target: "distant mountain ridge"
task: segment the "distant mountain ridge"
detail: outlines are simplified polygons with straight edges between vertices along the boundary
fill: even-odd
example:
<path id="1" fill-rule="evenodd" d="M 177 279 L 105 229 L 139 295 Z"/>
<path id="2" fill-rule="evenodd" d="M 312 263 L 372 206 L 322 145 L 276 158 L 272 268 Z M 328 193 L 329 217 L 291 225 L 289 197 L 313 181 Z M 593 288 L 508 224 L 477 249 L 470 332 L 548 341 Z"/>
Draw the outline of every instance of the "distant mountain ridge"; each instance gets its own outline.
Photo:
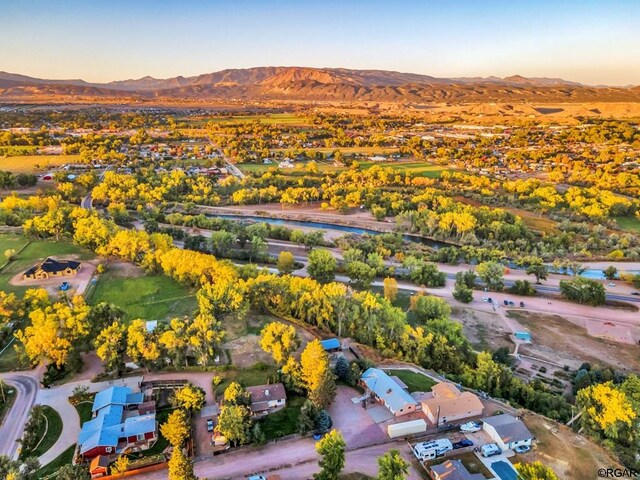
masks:
<path id="1" fill-rule="evenodd" d="M 386 101 L 390 102 L 481 101 L 529 99 L 582 101 L 587 100 L 621 101 L 628 100 L 638 101 L 638 88 L 588 86 L 558 78 L 528 78 L 518 75 L 503 78 L 489 77 L 440 78 L 427 75 L 380 70 L 361 70 L 341 68 L 281 67 L 255 67 L 244 69 L 230 69 L 189 77 L 180 76 L 166 79 L 158 79 L 148 76 L 137 79 L 114 81 L 107 83 L 91 83 L 80 79 L 66 80 L 41 79 L 13 73 L 0 72 L 0 100 L 26 99 L 30 97 L 62 95 L 113 98 L 150 99 L 243 99 L 295 99 L 342 101 Z"/>

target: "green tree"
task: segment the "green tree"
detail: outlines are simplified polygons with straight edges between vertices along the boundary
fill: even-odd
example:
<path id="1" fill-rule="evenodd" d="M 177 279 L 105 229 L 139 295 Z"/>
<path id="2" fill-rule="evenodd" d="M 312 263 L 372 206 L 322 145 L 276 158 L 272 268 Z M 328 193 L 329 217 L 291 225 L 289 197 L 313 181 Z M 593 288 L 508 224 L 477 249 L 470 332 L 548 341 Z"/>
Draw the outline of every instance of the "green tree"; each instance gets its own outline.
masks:
<path id="1" fill-rule="evenodd" d="M 314 480 L 338 480 L 340 473 L 344 467 L 345 461 L 345 449 L 346 445 L 343 436 L 336 430 L 332 430 L 319 441 L 316 445 L 316 450 L 321 457 L 319 464 L 321 471 L 313 476 Z"/>
<path id="2" fill-rule="evenodd" d="M 541 280 L 547 280 L 549 271 L 547 266 L 541 263 L 539 264 L 535 264 L 529 265 L 526 269 L 526 275 L 534 275 L 536 279 L 536 283 L 539 285 Z"/>
<path id="3" fill-rule="evenodd" d="M 466 271 L 456 272 L 456 284 L 461 284 L 472 290 L 475 286 L 475 284 L 477 277 L 476 273 L 472 270 L 468 270 Z"/>
<path id="4" fill-rule="evenodd" d="M 618 269 L 617 268 L 613 266 L 609 266 L 603 272 L 605 276 L 608 280 L 612 280 L 615 279 L 618 273 Z"/>
<path id="5" fill-rule="evenodd" d="M 414 295 L 411 300 L 411 308 L 419 321 L 423 323 L 432 320 L 439 318 L 448 318 L 451 313 L 451 308 L 447 302 L 441 298 L 430 295 Z"/>
<path id="6" fill-rule="evenodd" d="M 350 372 L 350 368 L 348 360 L 344 356 L 340 355 L 337 360 L 335 367 L 335 373 L 338 378 L 343 381 L 347 380 Z"/>
<path id="7" fill-rule="evenodd" d="M 476 273 L 489 289 L 500 291 L 504 288 L 503 278 L 504 272 L 504 266 L 498 262 L 491 261 L 480 263 L 476 268 Z"/>
<path id="8" fill-rule="evenodd" d="M 561 280 L 559 285 L 561 294 L 566 298 L 577 303 L 586 304 L 596 306 L 604 304 L 606 300 L 606 295 L 604 286 L 599 282 L 581 277 L 576 277 L 570 280 Z"/>
<path id="9" fill-rule="evenodd" d="M 558 478 L 552 469 L 539 462 L 535 462 L 531 463 L 518 463 L 514 465 L 518 473 L 518 480 L 558 480 Z"/>
<path id="10" fill-rule="evenodd" d="M 281 251 L 278 257 L 277 264 L 276 266 L 279 272 L 283 275 L 292 273 L 295 269 L 295 261 L 294 257 L 292 253 L 287 251 Z"/>
<path id="11" fill-rule="evenodd" d="M 384 454 L 382 457 L 378 458 L 378 464 L 379 468 L 377 480 L 405 480 L 408 474 L 409 464 L 403 459 L 398 450 L 393 449 Z"/>
<path id="12" fill-rule="evenodd" d="M 516 280 L 512 286 L 508 290 L 512 293 L 518 295 L 529 296 L 533 296 L 537 294 L 536 289 L 526 280 Z"/>
<path id="13" fill-rule="evenodd" d="M 335 272 L 337 267 L 337 263 L 330 251 L 323 249 L 315 249 L 310 252 L 308 258 L 307 271 L 312 279 L 313 279 L 320 283 L 325 284 L 333 281 L 335 277 Z"/>
<path id="14" fill-rule="evenodd" d="M 351 278 L 351 283 L 354 287 L 362 289 L 370 287 L 371 284 L 375 278 L 376 270 L 364 262 L 355 260 L 346 265 L 346 274 Z"/>
<path id="15" fill-rule="evenodd" d="M 456 284 L 452 293 L 453 297 L 457 300 L 463 303 L 469 303 L 473 301 L 473 290 L 468 287 L 462 283 L 456 283 Z"/>
<path id="16" fill-rule="evenodd" d="M 318 417 L 320 409 L 312 402 L 310 400 L 306 400 L 300 410 L 298 418 L 298 433 L 304 435 L 315 430 Z"/>
<path id="17" fill-rule="evenodd" d="M 56 474 L 56 480 L 90 480 L 90 475 L 88 471 L 81 465 L 76 465 L 66 464 L 59 469 Z"/>
<path id="18" fill-rule="evenodd" d="M 226 437 L 232 443 L 238 445 L 249 443 L 251 439 L 251 430 L 252 424 L 248 407 L 240 405 L 223 405 L 219 417 L 219 423 L 217 427 L 220 433 Z"/>

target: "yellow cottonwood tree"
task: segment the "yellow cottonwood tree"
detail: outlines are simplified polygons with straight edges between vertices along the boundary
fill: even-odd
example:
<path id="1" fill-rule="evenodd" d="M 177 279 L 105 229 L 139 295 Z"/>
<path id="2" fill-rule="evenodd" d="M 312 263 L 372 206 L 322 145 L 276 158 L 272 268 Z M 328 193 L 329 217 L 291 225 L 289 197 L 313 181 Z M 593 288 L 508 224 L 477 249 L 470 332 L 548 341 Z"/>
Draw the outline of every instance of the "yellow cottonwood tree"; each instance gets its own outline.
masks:
<path id="1" fill-rule="evenodd" d="M 281 322 L 271 322 L 264 327 L 261 333 L 260 345 L 263 350 L 271 354 L 278 365 L 283 365 L 292 352 L 298 347 L 299 342 L 295 328 L 291 325 L 287 325 Z"/>

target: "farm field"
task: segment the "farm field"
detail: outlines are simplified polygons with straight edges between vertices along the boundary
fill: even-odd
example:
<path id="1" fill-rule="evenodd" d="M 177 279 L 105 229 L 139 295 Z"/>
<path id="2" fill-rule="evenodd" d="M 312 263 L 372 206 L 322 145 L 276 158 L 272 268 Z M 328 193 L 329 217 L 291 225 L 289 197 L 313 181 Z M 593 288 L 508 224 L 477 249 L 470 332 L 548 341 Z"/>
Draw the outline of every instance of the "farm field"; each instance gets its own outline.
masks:
<path id="1" fill-rule="evenodd" d="M 165 320 L 190 314 L 196 309 L 196 300 L 194 292 L 170 278 L 160 275 L 147 275 L 137 268 L 129 270 L 111 268 L 101 275 L 96 285 L 88 294 L 88 303 L 93 304 L 101 302 L 109 302 L 123 309 L 126 313 L 125 320 L 130 321 L 138 318 L 146 320 Z"/>
<path id="2" fill-rule="evenodd" d="M 93 253 L 83 248 L 66 241 L 60 241 L 36 240 L 30 242 L 24 249 L 15 256 L 14 260 L 8 263 L 0 272 L 0 290 L 21 294 L 30 287 L 12 285 L 8 282 L 12 277 L 21 272 L 26 270 L 34 264 L 44 259 L 49 256 L 78 255 L 80 260 L 88 260 L 96 257 Z M 4 249 L 13 248 L 17 250 L 28 241 L 26 237 L 18 235 L 4 234 L 0 234 L 0 248 Z"/>
<path id="3" fill-rule="evenodd" d="M 32 173 L 38 171 L 44 171 L 51 167 L 62 165 L 66 163 L 71 163 L 79 161 L 80 155 L 26 155 L 24 156 L 16 156 L 0 157 L 0 170 L 9 171 L 13 173 Z"/>

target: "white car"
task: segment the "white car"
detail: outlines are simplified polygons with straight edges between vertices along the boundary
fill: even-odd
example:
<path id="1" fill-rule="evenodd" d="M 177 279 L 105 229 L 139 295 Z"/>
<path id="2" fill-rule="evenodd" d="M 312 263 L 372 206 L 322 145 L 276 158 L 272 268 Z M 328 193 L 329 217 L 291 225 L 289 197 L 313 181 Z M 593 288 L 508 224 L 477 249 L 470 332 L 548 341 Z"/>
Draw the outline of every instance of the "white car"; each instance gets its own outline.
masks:
<path id="1" fill-rule="evenodd" d="M 529 452 L 531 449 L 531 447 L 527 445 L 522 445 L 514 448 L 514 451 L 519 454 L 521 454 Z"/>
<path id="2" fill-rule="evenodd" d="M 614 287 L 616 286 L 615 283 L 609 282 L 611 283 L 606 284 L 610 287 Z"/>
<path id="3" fill-rule="evenodd" d="M 489 301 L 488 297 L 482 297 L 482 301 L 484 302 L 488 302 Z"/>
<path id="4" fill-rule="evenodd" d="M 466 433 L 472 433 L 477 432 L 481 430 L 481 426 L 482 425 L 477 422 L 467 422 L 469 423 L 462 424 L 460 427 L 460 431 Z"/>
<path id="5" fill-rule="evenodd" d="M 483 457 L 489 457 L 503 453 L 502 452 L 502 450 L 494 443 L 490 444 L 488 444 L 481 447 L 481 453 Z"/>

